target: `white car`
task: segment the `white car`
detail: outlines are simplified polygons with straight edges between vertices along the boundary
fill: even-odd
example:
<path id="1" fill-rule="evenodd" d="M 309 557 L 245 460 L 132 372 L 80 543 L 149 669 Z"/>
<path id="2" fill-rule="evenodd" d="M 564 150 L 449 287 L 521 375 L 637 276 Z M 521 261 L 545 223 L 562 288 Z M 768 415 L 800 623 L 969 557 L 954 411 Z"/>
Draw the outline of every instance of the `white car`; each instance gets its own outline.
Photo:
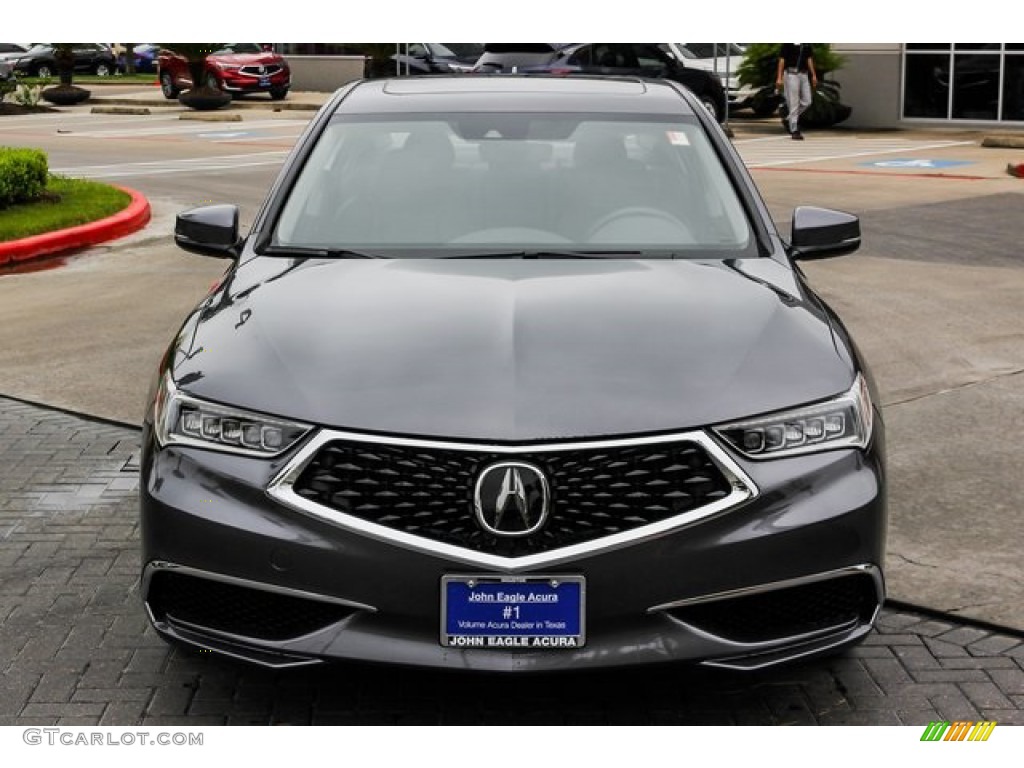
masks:
<path id="1" fill-rule="evenodd" d="M 730 112 L 750 106 L 753 97 L 758 89 L 749 85 L 740 85 L 737 73 L 744 57 L 744 48 L 737 43 L 668 43 L 663 45 L 664 49 L 687 67 L 712 71 L 718 74 L 727 88 Z"/>

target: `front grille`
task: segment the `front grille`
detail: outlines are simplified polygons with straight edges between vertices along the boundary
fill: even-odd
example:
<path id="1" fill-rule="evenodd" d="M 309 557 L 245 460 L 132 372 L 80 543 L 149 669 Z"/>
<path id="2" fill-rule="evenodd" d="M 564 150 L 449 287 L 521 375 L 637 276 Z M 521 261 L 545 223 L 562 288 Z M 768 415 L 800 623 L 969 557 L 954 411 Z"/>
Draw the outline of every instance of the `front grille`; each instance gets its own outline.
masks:
<path id="1" fill-rule="evenodd" d="M 250 638 L 278 641 L 298 637 L 328 626 L 352 614 L 354 610 L 344 606 L 275 593 L 173 572 L 157 572 L 153 577 L 146 600 L 156 619 L 182 622 L 197 627 Z"/>
<path id="2" fill-rule="evenodd" d="M 668 611 L 673 617 L 716 636 L 737 642 L 754 643 L 796 636 L 846 625 L 867 623 L 874 614 L 878 600 L 874 581 L 869 574 L 854 574 L 771 591 L 675 608 Z"/>
<path id="3" fill-rule="evenodd" d="M 579 544 L 665 520 L 726 498 L 732 489 L 729 481 L 701 445 L 689 441 L 569 450 L 516 453 L 513 459 L 540 467 L 551 484 L 551 509 L 548 521 L 537 533 L 519 538 L 497 537 L 484 531 L 477 522 L 472 501 L 478 473 L 493 463 L 510 460 L 508 454 L 334 440 L 322 446 L 294 483 L 294 491 L 302 498 L 364 521 L 453 546 L 504 557 L 521 557 Z"/>
<path id="4" fill-rule="evenodd" d="M 262 66 L 258 65 L 247 65 L 240 68 L 239 72 L 250 76 L 261 77 L 267 77 L 275 74 L 280 71 L 282 67 L 276 64 Z"/>

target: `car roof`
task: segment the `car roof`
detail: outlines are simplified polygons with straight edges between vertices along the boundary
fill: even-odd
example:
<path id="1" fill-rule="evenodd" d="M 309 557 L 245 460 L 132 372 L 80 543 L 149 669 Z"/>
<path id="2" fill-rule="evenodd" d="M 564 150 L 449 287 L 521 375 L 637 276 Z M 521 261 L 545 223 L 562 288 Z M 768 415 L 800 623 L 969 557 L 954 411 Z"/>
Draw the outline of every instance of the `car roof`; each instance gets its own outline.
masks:
<path id="1" fill-rule="evenodd" d="M 362 81 L 355 86 L 337 106 L 336 113 L 345 114 L 431 112 L 483 112 L 506 111 L 642 113 L 651 114 L 692 114 L 693 110 L 679 90 L 669 83 L 628 77 L 605 77 L 537 75 L 457 74 L 436 76 L 408 77 Z"/>

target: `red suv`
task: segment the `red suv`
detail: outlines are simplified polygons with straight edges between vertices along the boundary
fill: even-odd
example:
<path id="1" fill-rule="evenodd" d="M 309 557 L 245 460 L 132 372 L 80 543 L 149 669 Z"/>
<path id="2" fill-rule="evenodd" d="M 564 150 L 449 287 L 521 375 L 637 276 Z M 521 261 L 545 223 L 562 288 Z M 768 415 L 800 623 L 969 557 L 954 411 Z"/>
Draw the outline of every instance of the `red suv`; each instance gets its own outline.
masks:
<path id="1" fill-rule="evenodd" d="M 207 84 L 233 94 L 268 93 L 273 100 L 285 99 L 291 85 L 290 70 L 287 63 L 283 57 L 254 43 L 227 43 L 206 57 L 206 72 Z M 170 50 L 160 50 L 158 61 L 159 80 L 163 94 L 168 99 L 175 99 L 181 91 L 192 86 L 191 78 L 186 58 Z"/>

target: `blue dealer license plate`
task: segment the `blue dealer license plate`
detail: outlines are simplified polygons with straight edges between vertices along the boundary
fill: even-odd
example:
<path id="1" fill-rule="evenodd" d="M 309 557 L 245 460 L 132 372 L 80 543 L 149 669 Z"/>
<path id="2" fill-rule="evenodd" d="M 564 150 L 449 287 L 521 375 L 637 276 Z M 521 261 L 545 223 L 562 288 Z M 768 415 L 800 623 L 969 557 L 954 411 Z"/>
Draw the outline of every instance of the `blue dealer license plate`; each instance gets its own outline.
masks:
<path id="1" fill-rule="evenodd" d="M 585 587 L 584 578 L 579 576 L 511 577 L 503 579 L 491 576 L 450 576 L 442 578 L 441 644 L 450 647 L 509 649 L 569 649 L 583 646 L 585 639 L 584 619 Z"/>

